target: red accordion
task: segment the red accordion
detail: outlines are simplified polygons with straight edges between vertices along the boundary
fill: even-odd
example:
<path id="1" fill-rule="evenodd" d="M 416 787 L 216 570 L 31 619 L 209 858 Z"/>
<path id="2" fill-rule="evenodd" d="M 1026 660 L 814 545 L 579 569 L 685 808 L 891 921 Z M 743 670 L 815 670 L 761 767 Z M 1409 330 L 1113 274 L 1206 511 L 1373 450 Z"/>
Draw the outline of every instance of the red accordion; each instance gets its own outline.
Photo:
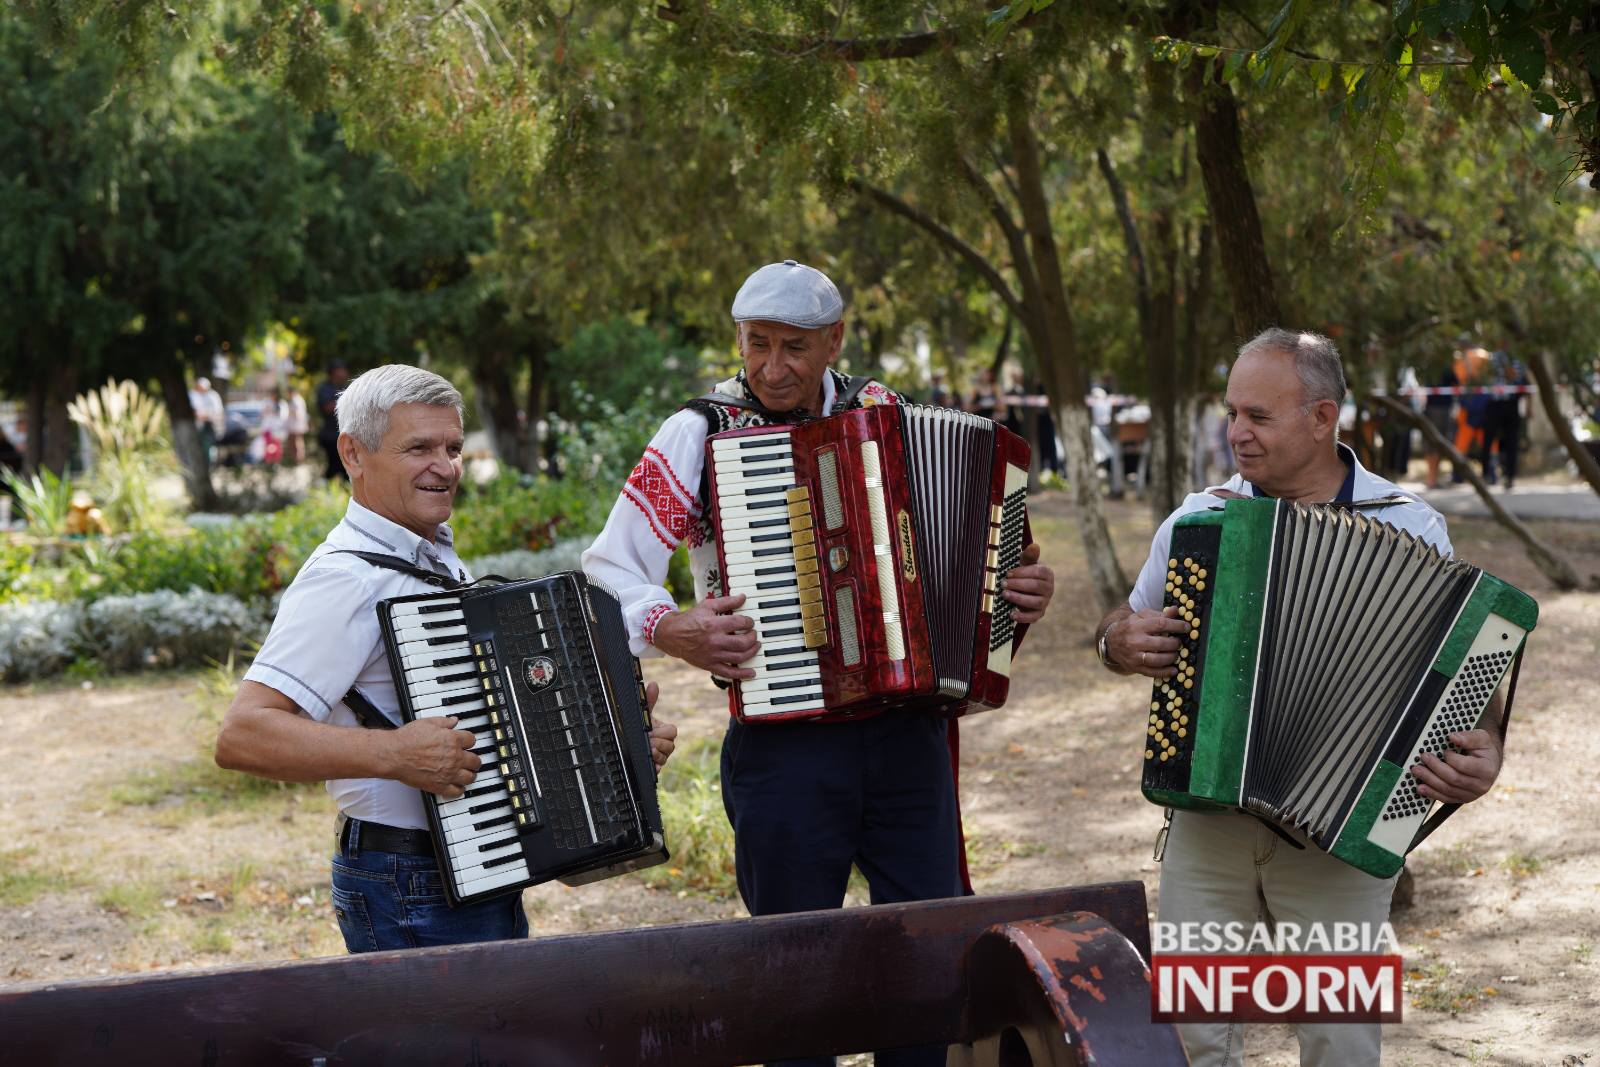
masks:
<path id="1" fill-rule="evenodd" d="M 738 613 L 753 619 L 761 647 L 743 666 L 757 670 L 757 678 L 734 683 L 734 714 L 742 721 L 848 716 L 891 708 L 955 714 L 1001 706 L 1006 698 L 1015 627 L 1011 603 L 998 595 L 998 579 L 1018 563 L 1027 538 L 1026 490 L 1030 448 L 1023 440 L 989 419 L 944 408 L 910 405 L 876 405 L 793 426 L 763 426 L 729 431 L 708 437 L 706 459 L 723 592 L 747 596 Z"/>

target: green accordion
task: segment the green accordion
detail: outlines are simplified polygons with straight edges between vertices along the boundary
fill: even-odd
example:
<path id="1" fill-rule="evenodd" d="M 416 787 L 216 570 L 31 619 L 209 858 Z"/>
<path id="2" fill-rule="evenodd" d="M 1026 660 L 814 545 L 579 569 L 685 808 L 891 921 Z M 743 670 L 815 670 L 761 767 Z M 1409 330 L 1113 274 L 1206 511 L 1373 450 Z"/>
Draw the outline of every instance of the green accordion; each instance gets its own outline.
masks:
<path id="1" fill-rule="evenodd" d="M 1235 499 L 1218 509 L 1183 516 L 1173 526 L 1164 602 L 1191 624 L 1180 649 L 1177 676 L 1155 683 L 1146 728 L 1143 792 L 1153 803 L 1197 811 L 1244 811 L 1378 878 L 1398 871 L 1433 803 L 1419 794 L 1411 770 L 1423 752 L 1443 753 L 1450 733 L 1473 729 L 1537 620 L 1537 605 L 1528 595 L 1476 567 L 1448 557 L 1404 531 L 1341 505 L 1308 506 L 1269 499 Z"/>

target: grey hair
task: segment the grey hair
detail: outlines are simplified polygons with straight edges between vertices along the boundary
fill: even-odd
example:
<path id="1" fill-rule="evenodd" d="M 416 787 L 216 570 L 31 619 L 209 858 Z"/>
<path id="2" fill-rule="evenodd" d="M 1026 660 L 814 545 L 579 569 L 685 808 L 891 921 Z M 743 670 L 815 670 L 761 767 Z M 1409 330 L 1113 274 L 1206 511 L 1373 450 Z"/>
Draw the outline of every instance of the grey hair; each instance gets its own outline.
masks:
<path id="1" fill-rule="evenodd" d="M 1328 337 L 1310 331 L 1293 331 L 1272 326 L 1262 331 L 1238 350 L 1239 357 L 1266 351 L 1275 351 L 1292 357 L 1308 404 L 1324 400 L 1342 404 L 1346 391 L 1346 382 L 1338 349 Z"/>
<path id="2" fill-rule="evenodd" d="M 432 372 L 404 364 L 391 364 L 375 368 L 356 377 L 341 393 L 336 403 L 336 418 L 340 432 L 351 435 L 368 451 L 376 451 L 388 428 L 390 410 L 397 405 L 411 403 L 453 408 L 459 419 L 463 417 L 464 407 L 461 395 L 448 380 Z"/>

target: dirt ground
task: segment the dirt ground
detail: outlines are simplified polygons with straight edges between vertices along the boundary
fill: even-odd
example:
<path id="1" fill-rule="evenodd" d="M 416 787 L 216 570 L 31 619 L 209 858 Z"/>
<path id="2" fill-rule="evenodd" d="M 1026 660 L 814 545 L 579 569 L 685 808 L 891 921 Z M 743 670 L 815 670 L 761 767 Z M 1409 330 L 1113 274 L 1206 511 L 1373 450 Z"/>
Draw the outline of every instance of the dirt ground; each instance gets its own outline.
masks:
<path id="1" fill-rule="evenodd" d="M 338 954 L 343 948 L 326 898 L 333 809 L 315 789 L 240 789 L 208 765 L 209 742 L 220 691 L 214 678 L 198 673 L 64 683 L 0 692 L 0 813 L 0 984 Z M 1406 1019 L 1386 1034 L 1387 1063 L 1600 1066 L 1600 841 L 1594 675 L 1600 660 L 1600 592 L 1556 593 L 1503 531 L 1484 519 L 1451 520 L 1457 551 L 1538 597 L 1542 614 L 1524 666 L 1504 773 L 1491 796 L 1461 812 L 1412 857 L 1416 903 L 1394 915 L 1408 971 Z M 1034 501 L 1035 530 L 1060 578 L 1055 611 L 1028 637 L 1006 708 L 963 723 L 962 795 L 980 893 L 1128 878 L 1144 879 L 1154 912 L 1158 873 L 1150 855 L 1161 814 L 1138 794 L 1145 684 L 1101 672 L 1090 647 L 1093 622 L 1069 502 L 1059 491 Z M 737 901 L 652 889 L 629 877 L 579 889 L 543 886 L 524 895 L 536 935 L 741 915 Z M 647 671 L 663 688 L 660 716 L 679 722 L 686 739 L 718 737 L 725 717 L 714 690 L 690 669 L 654 660 Z M 1543 522 L 1534 529 L 1567 553 L 1586 577 L 1600 571 L 1600 531 L 1593 523 Z M 1142 504 L 1111 503 L 1114 532 L 1130 578 L 1142 560 L 1152 525 Z M 1289 1030 L 1263 1026 L 1249 1034 L 1249 1063 L 1275 1066 L 1297 1063 Z"/>

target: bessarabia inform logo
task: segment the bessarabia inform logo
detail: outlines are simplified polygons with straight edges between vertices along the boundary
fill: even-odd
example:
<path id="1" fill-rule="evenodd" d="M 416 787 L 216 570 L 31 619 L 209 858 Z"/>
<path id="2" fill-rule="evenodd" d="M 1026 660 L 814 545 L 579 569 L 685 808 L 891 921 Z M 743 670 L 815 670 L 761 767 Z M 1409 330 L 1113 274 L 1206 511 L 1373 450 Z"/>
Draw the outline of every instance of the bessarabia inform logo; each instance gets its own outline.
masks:
<path id="1" fill-rule="evenodd" d="M 1400 1022 L 1402 961 L 1394 931 L 1388 923 L 1291 923 L 1156 922 L 1152 928 L 1152 1019 L 1159 1022 Z"/>

